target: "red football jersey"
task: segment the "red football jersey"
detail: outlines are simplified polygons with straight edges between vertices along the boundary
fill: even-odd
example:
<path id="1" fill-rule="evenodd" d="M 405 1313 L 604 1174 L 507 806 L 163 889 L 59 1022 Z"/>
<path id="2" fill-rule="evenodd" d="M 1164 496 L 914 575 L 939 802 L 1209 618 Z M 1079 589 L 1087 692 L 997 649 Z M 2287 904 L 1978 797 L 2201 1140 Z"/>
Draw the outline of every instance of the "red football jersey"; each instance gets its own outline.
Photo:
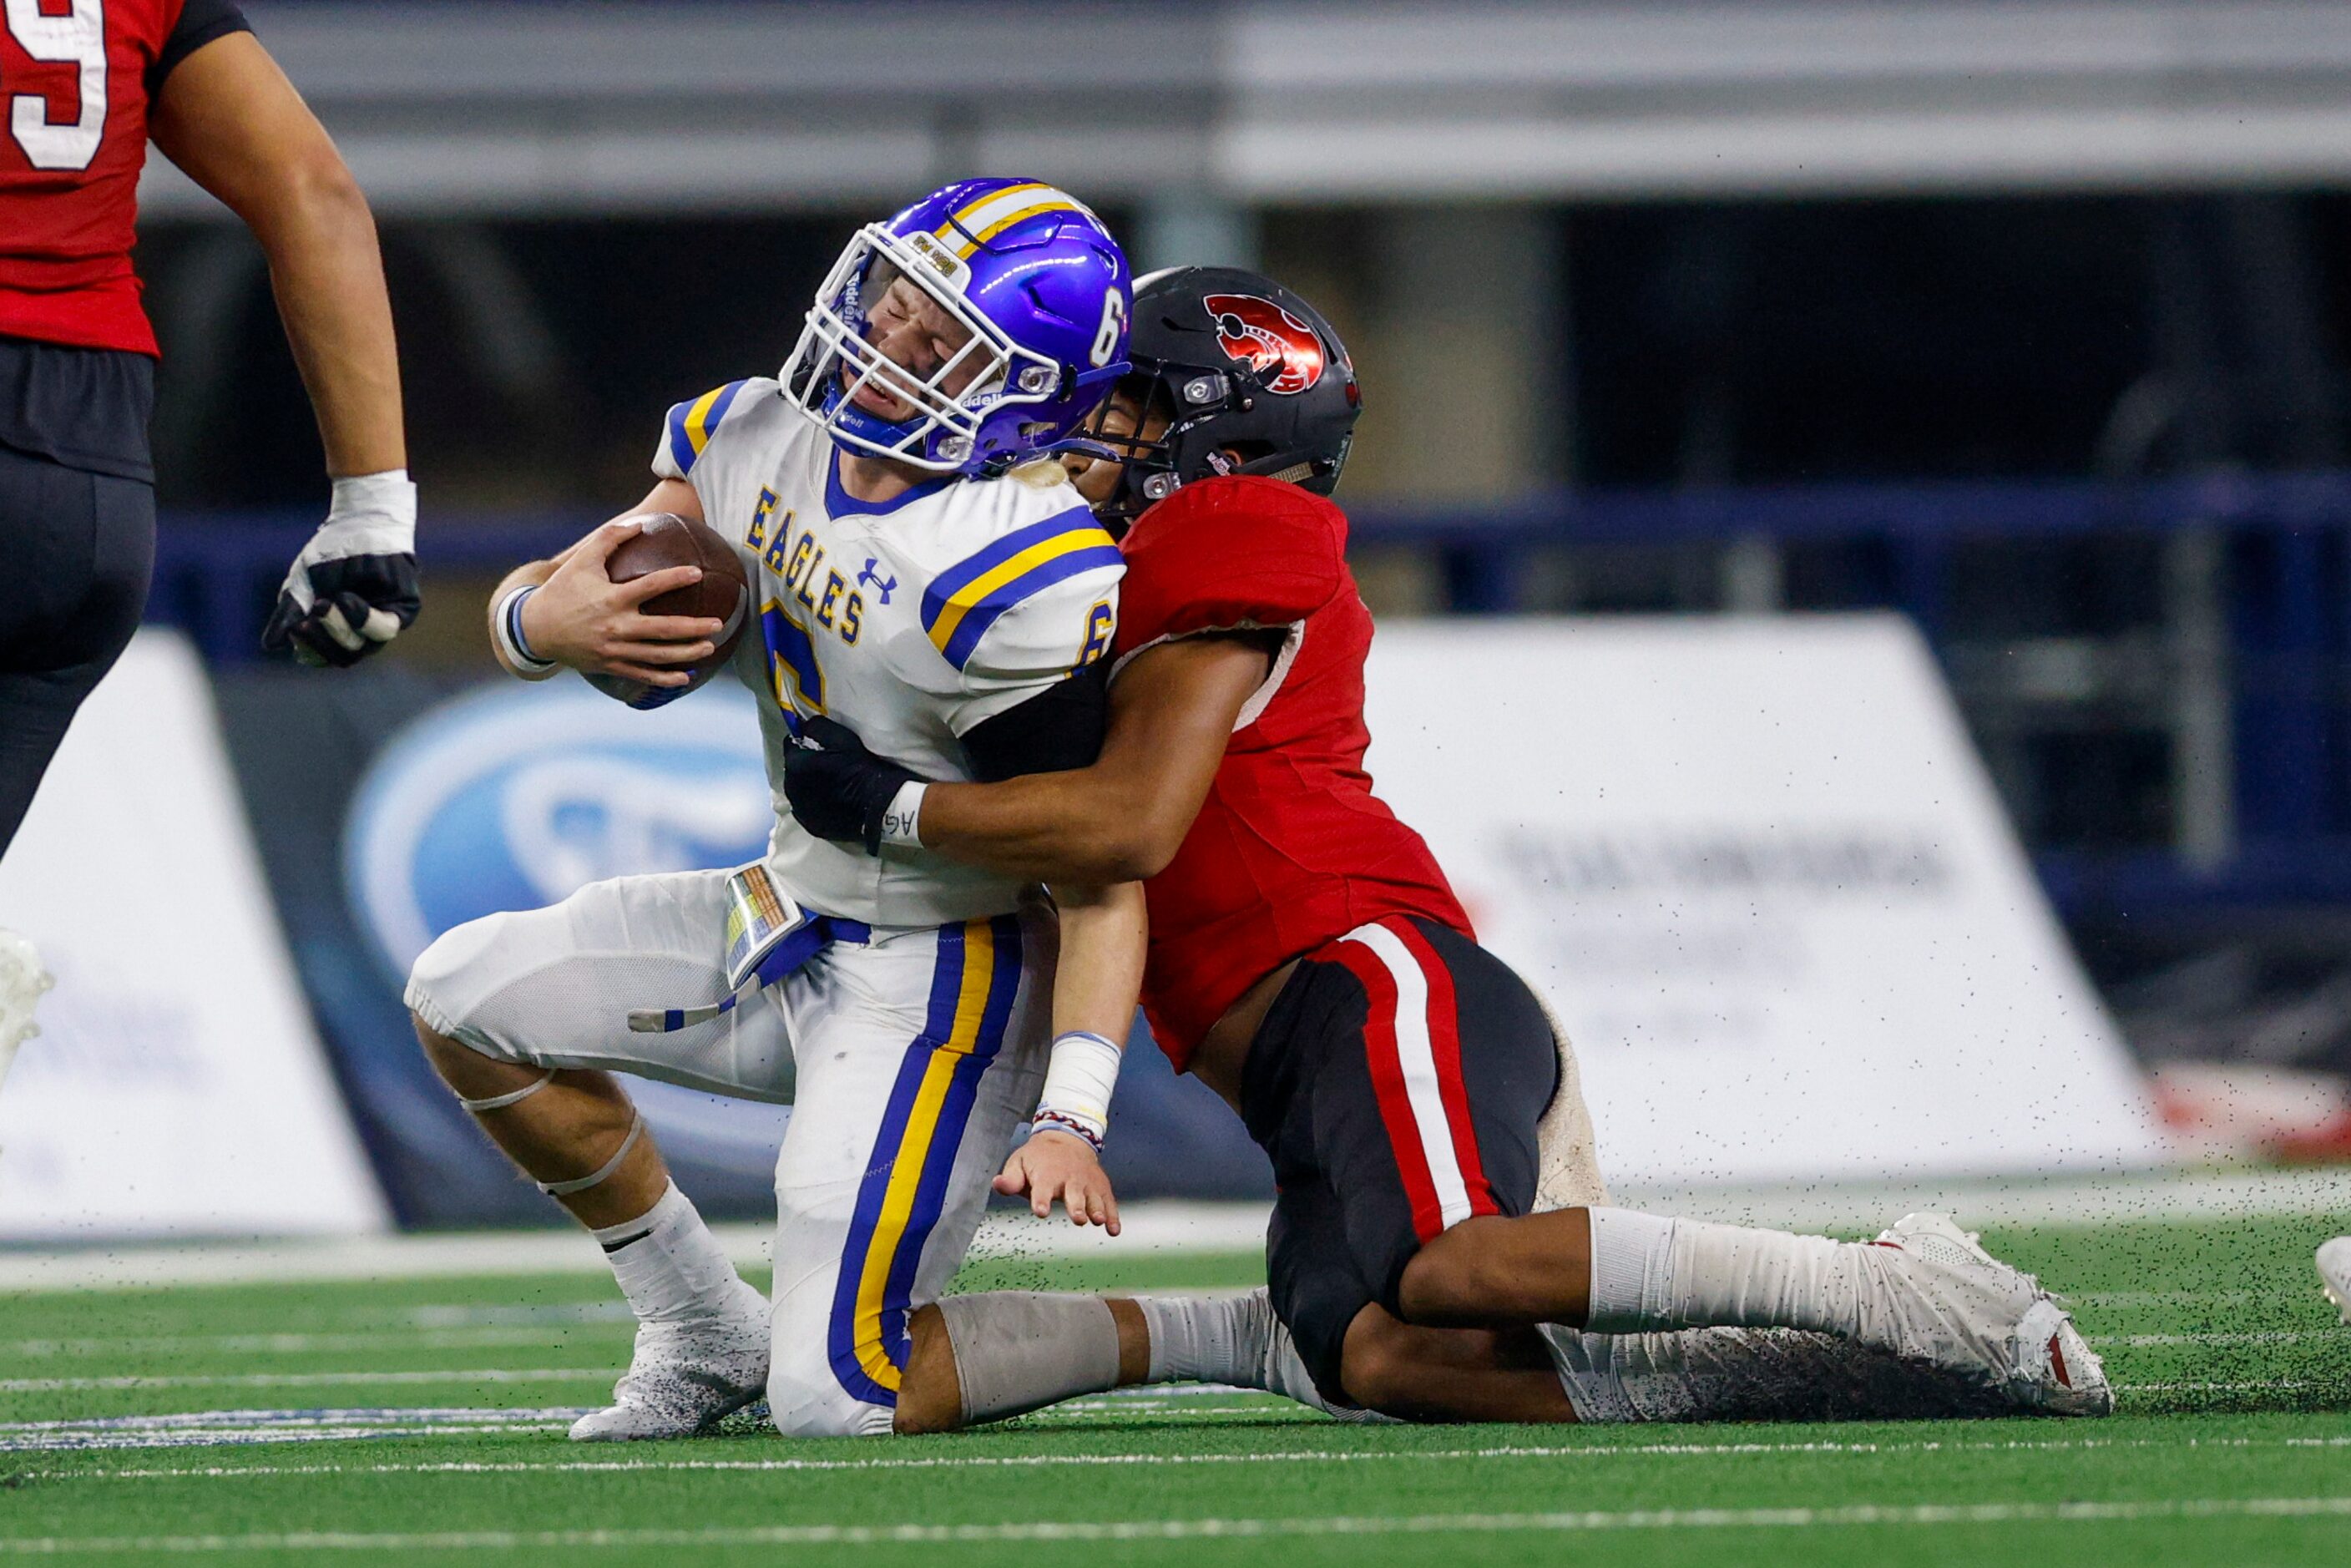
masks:
<path id="1" fill-rule="evenodd" d="M 1142 999 L 1155 1038 L 1180 1071 L 1207 1030 L 1255 982 L 1284 963 L 1385 915 L 1418 914 L 1473 936 L 1468 920 L 1426 842 L 1374 795 L 1365 768 L 1364 669 L 1374 626 L 1343 558 L 1347 521 L 1333 503 L 1288 484 L 1256 476 L 1194 482 L 1144 513 L 1128 532 L 1114 654 L 1123 657 L 1165 639 L 1222 627 L 1290 628 L 1269 683 L 1246 705 L 1203 807 L 1170 865 L 1145 883 L 1151 929 Z"/>
<path id="2" fill-rule="evenodd" d="M 68 345 L 157 353 L 131 260 L 138 185 L 148 146 L 148 73 L 164 53 L 184 0 L 7 0 L 0 17 L 0 95 L 7 103 L 7 125 L 0 130 L 0 334 Z"/>

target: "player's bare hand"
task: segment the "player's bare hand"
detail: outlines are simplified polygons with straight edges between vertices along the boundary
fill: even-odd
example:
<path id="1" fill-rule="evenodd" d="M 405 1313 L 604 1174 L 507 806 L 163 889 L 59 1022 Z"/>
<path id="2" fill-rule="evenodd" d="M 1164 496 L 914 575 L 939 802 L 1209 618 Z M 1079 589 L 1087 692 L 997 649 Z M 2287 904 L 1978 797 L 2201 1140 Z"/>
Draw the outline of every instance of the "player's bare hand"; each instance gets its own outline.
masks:
<path id="1" fill-rule="evenodd" d="M 642 530 L 640 522 L 625 518 L 604 524 L 560 557 L 554 573 L 521 606 L 522 632 L 531 653 L 588 674 L 614 675 L 659 686 L 684 685 L 692 677 L 684 668 L 711 655 L 725 624 L 717 619 L 645 615 L 640 608 L 652 598 L 701 580 L 701 568 L 685 565 L 652 572 L 622 585 L 611 581 L 605 564 L 614 550 Z"/>
<path id="2" fill-rule="evenodd" d="M 1008 1197 L 1027 1196 L 1035 1217 L 1048 1218 L 1054 1203 L 1060 1200 L 1075 1226 L 1100 1225 L 1114 1237 L 1121 1229 L 1116 1200 L 1110 1181 L 1094 1149 L 1081 1138 L 1071 1134 L 1042 1128 L 1014 1152 L 993 1184 L 995 1192 Z"/>

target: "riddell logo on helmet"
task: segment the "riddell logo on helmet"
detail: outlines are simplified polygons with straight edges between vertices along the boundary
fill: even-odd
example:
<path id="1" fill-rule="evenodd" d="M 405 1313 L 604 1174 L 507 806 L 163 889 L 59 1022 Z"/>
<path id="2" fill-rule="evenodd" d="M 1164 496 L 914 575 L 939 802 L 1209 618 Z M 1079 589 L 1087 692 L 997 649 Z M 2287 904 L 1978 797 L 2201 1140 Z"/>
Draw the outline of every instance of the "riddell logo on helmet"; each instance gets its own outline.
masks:
<path id="1" fill-rule="evenodd" d="M 1229 357 L 1262 376 L 1280 367 L 1266 382 L 1266 390 L 1276 394 L 1297 394 L 1311 389 L 1321 378 L 1325 363 L 1322 347 L 1312 328 L 1272 301 L 1255 296 L 1210 294 L 1203 300 L 1215 323 L 1220 345 Z"/>

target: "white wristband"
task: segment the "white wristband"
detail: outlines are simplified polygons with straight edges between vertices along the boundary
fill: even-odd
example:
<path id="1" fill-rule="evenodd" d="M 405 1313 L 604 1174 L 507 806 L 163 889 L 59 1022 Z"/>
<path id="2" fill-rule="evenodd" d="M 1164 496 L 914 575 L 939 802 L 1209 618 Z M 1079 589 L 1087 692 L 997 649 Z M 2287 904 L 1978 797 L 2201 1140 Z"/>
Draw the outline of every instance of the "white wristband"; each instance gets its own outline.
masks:
<path id="1" fill-rule="evenodd" d="M 529 681 L 545 680 L 558 672 L 559 666 L 555 661 L 542 659 L 528 652 L 519 634 L 518 621 L 520 605 L 536 589 L 535 585 L 525 584 L 516 587 L 497 601 L 490 621 L 491 632 L 498 649 L 517 676 Z"/>
<path id="2" fill-rule="evenodd" d="M 1067 1031 L 1056 1037 L 1051 1045 L 1049 1069 L 1032 1126 L 1040 1124 L 1064 1124 L 1099 1147 L 1107 1132 L 1107 1119 L 1123 1055 L 1121 1046 L 1104 1036 L 1086 1031 Z"/>
<path id="3" fill-rule="evenodd" d="M 917 849 L 922 847 L 919 828 L 921 803 L 928 784 L 916 780 L 905 783 L 894 796 L 884 813 L 881 841 L 883 844 Z"/>

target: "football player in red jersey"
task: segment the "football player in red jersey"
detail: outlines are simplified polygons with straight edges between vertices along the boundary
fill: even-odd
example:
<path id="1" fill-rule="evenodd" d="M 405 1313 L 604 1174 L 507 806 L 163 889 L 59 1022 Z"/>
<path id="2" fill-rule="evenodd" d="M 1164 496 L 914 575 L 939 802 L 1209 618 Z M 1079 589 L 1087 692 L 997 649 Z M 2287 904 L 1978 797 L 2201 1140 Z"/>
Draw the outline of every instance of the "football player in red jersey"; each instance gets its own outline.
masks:
<path id="1" fill-rule="evenodd" d="M 2060 1305 L 1943 1219 L 1913 1215 L 1868 1245 L 1665 1218 L 1605 1207 L 1564 1044 L 1532 990 L 1482 946 L 1425 843 L 1374 795 L 1364 768 L 1364 665 L 1373 627 L 1344 562 L 1345 517 L 1325 498 L 1343 465 L 1359 397 L 1344 350 L 1319 314 L 1269 279 L 1222 269 L 1187 268 L 1142 280 L 1135 298 L 1132 381 L 1098 426 L 1112 455 L 1080 481 L 1106 515 L 1130 517 L 1108 733 L 1092 768 L 991 785 L 927 783 L 828 724 L 787 778 L 795 815 L 819 834 L 920 847 L 1036 880 L 1146 878 L 1151 929 L 1143 1001 L 1161 1048 L 1230 1103 L 1271 1159 L 1279 1192 L 1267 1249 L 1271 1302 L 1324 1401 L 1427 1418 L 1553 1420 L 1763 1413 L 1800 1407 L 1752 1382 L 1843 1380 L 1868 1408 L 1871 1376 L 1833 1354 L 1777 1358 L 1780 1341 L 1875 1353 L 1881 1365 L 1935 1374 L 1996 1407 L 2103 1415 L 2113 1404 L 2103 1372 Z M 1032 1345 L 1080 1343 L 1100 1316 L 1071 1297 L 1063 1322 L 1032 1300 L 995 1325 L 975 1311 L 918 1326 L 916 1360 L 951 1361 L 967 1392 L 935 1414 L 946 1427 L 1077 1392 Z M 1100 1110 L 1048 1115 L 1031 1136 L 1100 1140 Z M 1117 1319 L 1119 1375 L 1139 1375 L 1145 1351 L 1133 1313 Z M 1670 1332 L 1708 1327 L 1812 1331 L 1736 1342 Z M 1542 1129 L 1537 1125 L 1556 1098 L 1574 1113 Z"/>
<path id="2" fill-rule="evenodd" d="M 0 591 L 0 852 L 9 843 L 75 711 L 126 645 L 143 607 L 152 559 L 154 515 L 148 429 L 157 350 L 131 263 L 136 189 L 149 141 L 248 225 L 267 255 L 278 306 L 316 411 L 333 485 L 328 519 L 293 564 L 264 642 L 311 663 L 347 664 L 381 646 L 413 620 L 419 606 L 413 549 L 414 489 L 408 480 L 392 319 L 371 212 L 327 134 L 247 27 L 233 0 L 5 0 L 0 14 L 0 89 L 9 118 L 0 131 L 0 534 L 19 553 Z"/>

